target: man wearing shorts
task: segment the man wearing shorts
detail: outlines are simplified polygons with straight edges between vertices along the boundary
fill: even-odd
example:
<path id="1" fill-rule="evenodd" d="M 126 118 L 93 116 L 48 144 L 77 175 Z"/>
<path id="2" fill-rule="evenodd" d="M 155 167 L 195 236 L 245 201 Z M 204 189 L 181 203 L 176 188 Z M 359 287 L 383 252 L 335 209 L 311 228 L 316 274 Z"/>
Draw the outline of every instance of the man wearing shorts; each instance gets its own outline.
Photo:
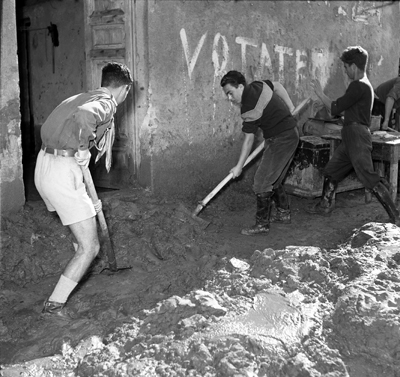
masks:
<path id="1" fill-rule="evenodd" d="M 344 123 L 341 133 L 342 141 L 323 170 L 324 179 L 322 196 L 318 203 L 307 210 L 310 214 L 329 215 L 335 208 L 335 194 L 338 184 L 354 169 L 357 176 L 364 186 L 373 192 L 388 214 L 391 222 L 399 226 L 399 213 L 393 201 L 387 188 L 387 183 L 374 169 L 371 153 L 372 149 L 372 140 L 369 128 L 374 95 L 374 91 L 366 73 L 368 54 L 366 50 L 359 46 L 349 46 L 342 54 L 340 58 L 343 62 L 345 71 L 351 82 L 343 96 L 334 101 L 324 94 L 320 82 L 315 79 L 313 86 L 316 94 L 334 116 L 344 113 Z"/>
<path id="2" fill-rule="evenodd" d="M 99 89 L 76 95 L 65 100 L 54 109 L 41 128 L 42 147 L 38 155 L 35 171 L 35 184 L 49 211 L 56 211 L 61 220 L 62 224 L 69 227 L 76 241 L 74 242 L 75 254 L 68 263 L 52 293 L 45 302 L 42 313 L 64 318 L 70 318 L 65 306 L 69 296 L 81 279 L 98 253 L 100 247 L 97 233 L 96 212 L 101 211 L 101 202 L 93 204 L 87 193 L 83 180 L 83 176 L 81 168 L 88 169 L 91 154 L 88 148 L 94 145 L 101 151 L 101 145 L 108 145 L 106 160 L 107 170 L 111 162 L 111 148 L 114 137 L 114 123 L 113 118 L 119 104 L 125 100 L 133 82 L 129 69 L 124 64 L 112 62 L 103 66 L 101 85 Z"/>

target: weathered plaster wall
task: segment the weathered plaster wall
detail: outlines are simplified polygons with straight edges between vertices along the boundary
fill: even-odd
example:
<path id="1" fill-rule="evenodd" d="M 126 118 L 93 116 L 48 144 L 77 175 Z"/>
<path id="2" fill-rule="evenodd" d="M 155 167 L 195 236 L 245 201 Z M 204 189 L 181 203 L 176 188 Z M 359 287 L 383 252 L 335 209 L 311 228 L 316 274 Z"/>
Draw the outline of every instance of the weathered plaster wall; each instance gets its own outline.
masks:
<path id="1" fill-rule="evenodd" d="M 65 0 L 63 1 L 48 1 L 24 7 L 22 17 L 30 19 L 30 26 L 28 27 L 29 61 L 31 97 L 31 105 L 35 127 L 40 127 L 54 108 L 62 101 L 68 97 L 85 90 L 85 42 L 83 30 L 84 21 L 83 0 Z M 50 23 L 56 24 L 58 31 L 59 46 L 54 47 L 48 29 Z"/>
<path id="2" fill-rule="evenodd" d="M 308 96 L 314 96 L 309 85 L 314 76 L 321 80 L 327 94 L 333 98 L 341 95 L 348 84 L 339 57 L 343 49 L 350 45 L 362 44 L 370 53 L 369 78 L 374 85 L 397 75 L 400 31 L 398 27 L 399 3 L 368 10 L 381 2 L 359 1 L 166 1 L 153 0 L 148 2 L 148 12 L 144 17 L 143 23 L 148 25 L 148 60 L 141 61 L 148 66 L 149 72 L 147 92 L 147 114 L 141 118 L 142 166 L 151 166 L 151 182 L 156 192 L 198 198 L 206 194 L 229 173 L 229 169 L 236 163 L 241 144 L 241 123 L 238 109 L 227 102 L 219 85 L 220 78 L 230 69 L 243 71 L 249 80 L 267 78 L 279 81 L 285 85 L 295 105 Z M 250 179 L 251 171 L 244 176 Z"/>
<path id="3" fill-rule="evenodd" d="M 0 144 L 0 189 L 1 193 L 0 210 L 1 214 L 18 211 L 22 207 L 25 202 L 23 181 L 22 176 L 22 157 L 20 123 L 18 75 L 17 50 L 17 38 L 15 20 L 15 4 L 11 1 L 2 1 L 0 4 L 0 25 L 1 29 L 0 56 Z"/>
<path id="4" fill-rule="evenodd" d="M 136 89 L 135 106 L 131 134 L 140 139 L 140 153 L 135 153 L 135 157 L 140 166 L 137 177 L 142 184 L 152 187 L 155 192 L 199 199 L 205 196 L 226 176 L 238 157 L 242 139 L 239 110 L 228 103 L 219 85 L 222 75 L 232 68 L 243 71 L 249 80 L 267 78 L 281 81 L 287 88 L 295 104 L 312 94 L 310 82 L 313 77 L 320 78 L 327 94 L 335 98 L 344 92 L 347 82 L 338 56 L 347 45 L 362 44 L 370 53 L 369 75 L 373 86 L 397 74 L 400 32 L 397 21 L 400 14 L 398 2 L 379 8 L 381 2 L 362 1 L 268 1 L 226 0 L 222 1 L 194 0 L 138 0 L 134 2 L 132 15 L 134 19 L 132 52 Z M 29 35 L 32 109 L 35 126 L 42 124 L 52 110 L 64 99 L 85 89 L 85 49 L 83 0 L 40 1 L 23 9 L 23 17 L 31 19 Z M 60 46 L 54 48 L 54 70 L 52 42 L 47 30 L 50 22 L 58 26 Z M 249 190 L 254 166 L 244 174 L 241 183 L 232 186 Z M 138 146 L 136 139 L 129 142 Z M 364 10 L 375 5 L 377 9 Z"/>

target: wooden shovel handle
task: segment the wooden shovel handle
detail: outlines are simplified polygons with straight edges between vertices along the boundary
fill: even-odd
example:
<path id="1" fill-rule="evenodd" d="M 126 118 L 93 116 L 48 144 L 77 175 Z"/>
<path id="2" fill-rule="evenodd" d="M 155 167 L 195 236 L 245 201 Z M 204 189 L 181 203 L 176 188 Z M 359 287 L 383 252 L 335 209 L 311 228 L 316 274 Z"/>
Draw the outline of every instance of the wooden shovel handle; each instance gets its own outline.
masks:
<path id="1" fill-rule="evenodd" d="M 198 203 L 199 205 L 196 210 L 194 214 L 197 215 L 204 206 L 220 191 L 222 187 L 232 179 L 233 174 L 231 173 L 225 177 L 203 200 Z M 264 149 L 265 141 L 263 141 L 257 148 L 253 150 L 253 151 L 247 158 L 243 166 L 244 167 L 250 162 Z M 292 116 L 298 115 L 296 114 L 312 99 L 306 98 L 292 111 Z"/>
<path id="2" fill-rule="evenodd" d="M 224 186 L 232 179 L 233 175 L 233 173 L 229 173 L 208 195 L 200 202 L 198 203 L 204 207 L 221 189 Z M 265 142 L 263 141 L 247 158 L 243 166 L 244 167 L 245 166 L 256 157 L 259 153 L 264 147 Z"/>
<path id="3" fill-rule="evenodd" d="M 110 237 L 106 221 L 102 209 L 97 214 L 103 240 L 103 246 L 105 247 L 109 265 L 110 271 L 117 271 L 117 267 L 115 254 L 113 248 Z M 86 167 L 80 166 L 83 174 L 84 181 L 90 197 L 95 204 L 99 200 L 90 172 L 90 170 Z"/>

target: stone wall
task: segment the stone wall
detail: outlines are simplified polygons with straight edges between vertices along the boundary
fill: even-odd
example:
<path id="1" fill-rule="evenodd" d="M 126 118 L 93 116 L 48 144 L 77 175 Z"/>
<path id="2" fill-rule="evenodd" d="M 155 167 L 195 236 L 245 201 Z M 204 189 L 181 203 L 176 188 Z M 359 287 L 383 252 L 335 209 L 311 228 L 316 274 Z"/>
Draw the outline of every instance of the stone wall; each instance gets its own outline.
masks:
<path id="1" fill-rule="evenodd" d="M 4 1 L 0 3 L 0 25 L 1 29 L 0 50 L 0 123 L 0 190 L 1 194 L 0 203 L 0 209 L 1 213 L 14 212 L 18 211 L 23 205 L 25 201 L 22 174 L 22 164 L 21 131 L 20 127 L 21 121 L 19 107 L 20 102 L 18 97 L 20 93 L 18 83 L 17 40 L 15 17 L 15 5 L 10 1 Z"/>
<path id="2" fill-rule="evenodd" d="M 177 194 L 190 198 L 206 196 L 228 173 L 231 167 L 235 165 L 239 154 L 242 140 L 239 109 L 229 104 L 220 87 L 220 80 L 224 73 L 232 69 L 242 71 L 249 80 L 267 78 L 281 82 L 287 89 L 295 105 L 308 96 L 316 99 L 310 84 L 313 78 L 320 78 L 326 94 L 334 98 L 343 94 L 348 83 L 339 57 L 343 49 L 350 45 L 361 45 L 369 51 L 370 59 L 368 71 L 373 86 L 397 75 L 399 52 L 399 3 L 382 5 L 375 2 L 359 1 L 150 1 L 148 11 L 148 41 L 149 55 L 148 112 L 141 125 L 142 145 L 144 149 L 142 159 L 151 161 L 152 170 L 152 184 L 156 192 Z M 254 167 L 245 172 L 243 182 L 252 178 Z"/>
<path id="3" fill-rule="evenodd" d="M 133 130 L 130 142 L 134 151 L 135 176 L 140 183 L 165 196 L 172 195 L 192 200 L 203 198 L 225 177 L 238 158 L 242 140 L 241 123 L 239 109 L 228 103 L 219 85 L 222 75 L 232 69 L 242 71 L 249 80 L 268 78 L 282 83 L 287 89 L 295 105 L 310 96 L 316 100 L 309 83 L 316 77 L 321 80 L 327 94 L 333 98 L 340 96 L 348 84 L 339 57 L 343 49 L 350 45 L 362 45 L 370 52 L 369 77 L 374 86 L 397 75 L 400 52 L 400 33 L 397 22 L 400 12 L 398 2 L 349 1 L 262 1 L 151 0 L 132 3 L 132 15 L 127 10 L 124 17 L 131 18 L 134 24 L 131 51 L 136 83 L 133 114 L 130 122 Z M 61 2 L 47 1 L 31 1 L 22 10 L 22 16 L 30 21 L 29 32 L 32 115 L 35 128 L 39 128 L 54 107 L 67 97 L 86 89 L 85 64 L 84 12 L 82 1 L 66 0 Z M 244 172 L 242 180 L 228 186 L 248 190 L 257 161 Z M 54 47 L 47 29 L 50 24 L 58 25 L 59 46 Z M 12 59 L 11 67 L 16 67 L 15 43 L 9 43 L 3 59 Z M 12 165 L 11 181 L 21 174 L 18 158 Z M 17 81 L 4 83 L 9 93 Z M 7 71 L 2 70 L 2 75 L 8 76 Z M 2 143 L 6 143 L 6 138 L 1 136 Z M 4 23 L 2 33 L 8 26 Z M 10 97 L 19 101 L 17 95 Z"/>

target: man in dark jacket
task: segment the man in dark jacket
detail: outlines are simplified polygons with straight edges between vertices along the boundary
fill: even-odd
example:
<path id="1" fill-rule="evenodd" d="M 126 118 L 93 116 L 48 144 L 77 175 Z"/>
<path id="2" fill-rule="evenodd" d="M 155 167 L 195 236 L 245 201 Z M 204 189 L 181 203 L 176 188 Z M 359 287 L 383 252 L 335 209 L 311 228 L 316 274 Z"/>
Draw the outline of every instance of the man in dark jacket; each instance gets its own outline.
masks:
<path id="1" fill-rule="evenodd" d="M 282 183 L 289 166 L 293 158 L 299 139 L 299 134 L 296 121 L 291 114 L 294 108 L 293 104 L 284 88 L 280 83 L 267 80 L 263 81 L 257 81 L 247 84 L 245 78 L 240 72 L 230 71 L 221 79 L 221 86 L 230 101 L 240 106 L 241 116 L 243 120 L 242 130 L 245 136 L 238 162 L 230 171 L 235 178 L 241 175 L 243 166 L 252 148 L 256 132 L 261 128 L 265 141 L 265 146 L 262 159 L 255 175 L 253 189 L 257 200 L 256 225 L 243 229 L 241 233 L 245 235 L 251 235 L 268 233 L 270 228 L 270 221 L 290 223 L 290 211 L 288 199 Z M 276 215 L 271 219 L 271 206 L 273 200 L 276 204 Z"/>
<path id="2" fill-rule="evenodd" d="M 342 180 L 354 169 L 357 176 L 364 186 L 372 191 L 388 213 L 391 222 L 398 223 L 399 213 L 387 189 L 386 184 L 374 170 L 371 153 L 372 149 L 372 141 L 369 127 L 374 96 L 374 92 L 366 74 L 366 68 L 368 60 L 368 52 L 360 46 L 350 46 L 342 53 L 341 58 L 347 75 L 352 80 L 343 96 L 334 101 L 324 94 L 320 83 L 317 79 L 313 83 L 314 88 L 317 95 L 334 116 L 344 113 L 344 124 L 341 131 L 342 141 L 323 170 L 324 177 L 322 199 L 307 212 L 323 215 L 328 215 L 333 211 L 335 203 L 335 194 L 338 183 Z"/>

